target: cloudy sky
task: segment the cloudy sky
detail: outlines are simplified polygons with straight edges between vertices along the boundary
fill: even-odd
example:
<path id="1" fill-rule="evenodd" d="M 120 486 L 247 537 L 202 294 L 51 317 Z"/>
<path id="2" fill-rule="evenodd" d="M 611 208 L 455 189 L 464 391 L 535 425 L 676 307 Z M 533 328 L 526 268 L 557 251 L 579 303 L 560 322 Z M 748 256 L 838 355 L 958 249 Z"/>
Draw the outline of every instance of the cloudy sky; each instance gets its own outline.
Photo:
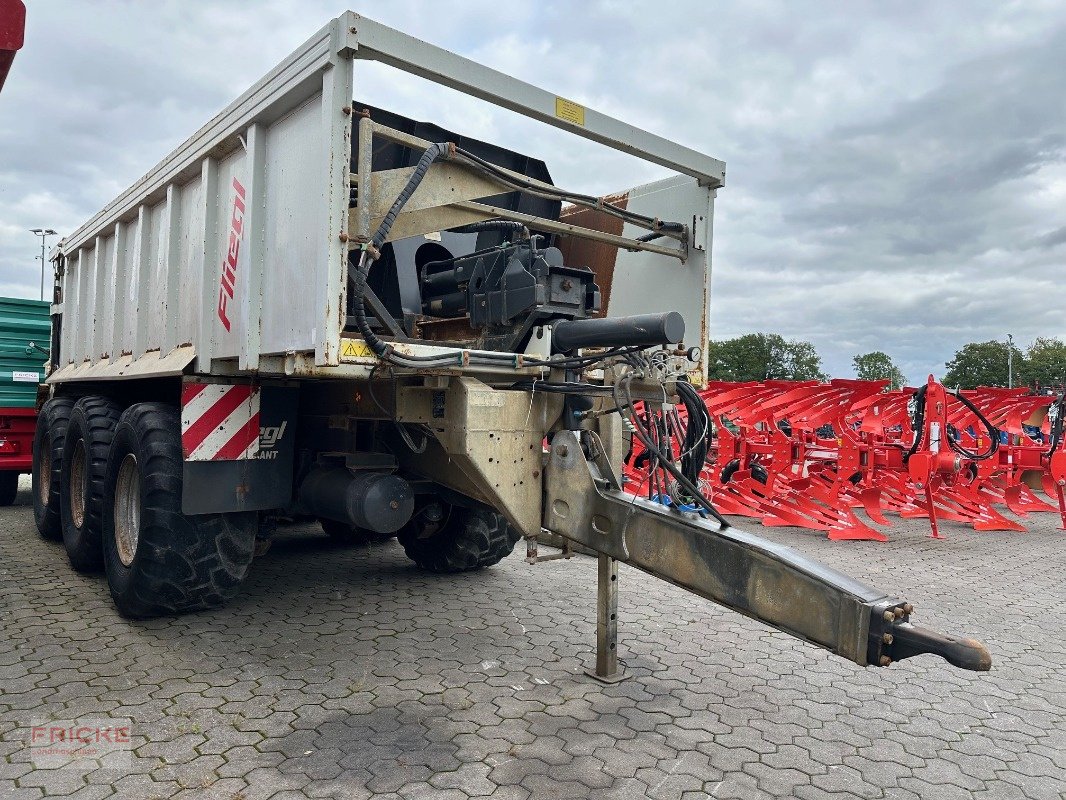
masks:
<path id="1" fill-rule="evenodd" d="M 880 348 L 892 355 L 913 381 L 936 372 L 962 343 L 1012 335 L 1023 344 L 1038 336 L 1066 337 L 1066 9 L 1062 2 L 980 3 L 621 2 L 352 2 L 358 12 L 727 161 L 727 185 L 718 195 L 714 250 L 712 334 L 716 339 L 761 330 L 814 341 L 831 373 L 848 377 L 854 354 Z M 68 234 L 346 6 L 343 2 L 218 0 L 131 2 L 30 0 L 26 41 L 0 98 L 0 294 L 37 297 L 39 290 L 38 240 L 26 229 L 47 226 Z M 358 97 L 544 158 L 560 186 L 601 194 L 663 176 L 663 171 L 412 78 L 360 62 Z"/>

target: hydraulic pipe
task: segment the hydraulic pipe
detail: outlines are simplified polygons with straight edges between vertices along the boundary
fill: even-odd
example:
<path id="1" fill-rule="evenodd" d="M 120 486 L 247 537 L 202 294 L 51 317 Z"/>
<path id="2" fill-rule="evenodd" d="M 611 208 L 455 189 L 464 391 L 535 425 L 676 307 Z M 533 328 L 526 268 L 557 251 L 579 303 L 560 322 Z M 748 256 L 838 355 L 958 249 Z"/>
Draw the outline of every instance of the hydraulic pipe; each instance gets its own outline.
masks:
<path id="1" fill-rule="evenodd" d="M 676 311 L 614 318 L 600 318 L 557 322 L 552 329 L 552 345 L 557 352 L 567 352 L 584 347 L 649 347 L 680 342 L 684 339 L 685 325 L 683 317 Z"/>

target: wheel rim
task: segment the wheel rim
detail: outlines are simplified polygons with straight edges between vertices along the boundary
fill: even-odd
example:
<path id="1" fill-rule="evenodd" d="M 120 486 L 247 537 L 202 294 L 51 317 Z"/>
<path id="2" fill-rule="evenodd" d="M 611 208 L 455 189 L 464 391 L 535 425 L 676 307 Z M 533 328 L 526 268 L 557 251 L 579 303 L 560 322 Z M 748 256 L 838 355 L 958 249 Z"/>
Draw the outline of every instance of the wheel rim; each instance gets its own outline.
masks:
<path id="1" fill-rule="evenodd" d="M 37 489 L 40 501 L 42 506 L 46 506 L 50 498 L 51 489 L 52 467 L 52 461 L 50 449 L 45 442 L 40 449 L 39 458 L 39 472 L 37 484 Z"/>
<path id="2" fill-rule="evenodd" d="M 116 482 L 114 510 L 114 536 L 119 559 L 124 566 L 129 567 L 132 563 L 136 554 L 139 538 L 140 516 L 140 496 L 138 463 L 134 454 L 130 453 L 126 455 L 120 465 Z"/>
<path id="3" fill-rule="evenodd" d="M 84 525 L 86 510 L 87 480 L 86 449 L 83 439 L 79 439 L 76 443 L 71 463 L 70 488 L 70 507 L 72 520 L 75 527 L 80 528 Z"/>

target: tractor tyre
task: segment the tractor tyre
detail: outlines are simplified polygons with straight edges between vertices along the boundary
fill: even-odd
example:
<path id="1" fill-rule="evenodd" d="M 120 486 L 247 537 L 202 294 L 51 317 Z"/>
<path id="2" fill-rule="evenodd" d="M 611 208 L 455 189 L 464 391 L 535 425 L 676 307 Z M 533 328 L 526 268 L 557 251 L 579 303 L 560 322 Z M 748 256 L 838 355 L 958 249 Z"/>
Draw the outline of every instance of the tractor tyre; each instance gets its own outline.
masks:
<path id="1" fill-rule="evenodd" d="M 179 411 L 163 403 L 142 403 L 129 407 L 118 420 L 107 464 L 103 537 L 105 569 L 112 598 L 123 617 L 144 618 L 188 612 L 219 606 L 235 595 L 252 561 L 259 519 L 257 512 L 244 512 L 186 515 L 181 510 L 183 470 Z"/>
<path id="2" fill-rule="evenodd" d="M 71 565 L 76 571 L 86 573 L 99 572 L 103 567 L 102 522 L 107 459 L 115 427 L 123 409 L 112 400 L 97 395 L 80 398 L 73 407 L 67 428 L 60 474 L 60 511 L 63 542 Z"/>
<path id="3" fill-rule="evenodd" d="M 44 404 L 38 416 L 33 443 L 32 474 L 33 509 L 36 526 L 41 537 L 47 540 L 56 541 L 62 539 L 60 477 L 67 426 L 75 401 L 70 398 L 52 398 Z"/>
<path id="4" fill-rule="evenodd" d="M 446 508 L 441 522 L 430 521 L 433 515 L 426 515 L 426 508 L 416 512 L 411 521 L 399 531 L 398 537 L 408 557 L 423 569 L 440 573 L 455 573 L 474 570 L 494 565 L 512 552 L 521 535 L 503 516 L 486 507 L 471 508 L 453 505 Z"/>

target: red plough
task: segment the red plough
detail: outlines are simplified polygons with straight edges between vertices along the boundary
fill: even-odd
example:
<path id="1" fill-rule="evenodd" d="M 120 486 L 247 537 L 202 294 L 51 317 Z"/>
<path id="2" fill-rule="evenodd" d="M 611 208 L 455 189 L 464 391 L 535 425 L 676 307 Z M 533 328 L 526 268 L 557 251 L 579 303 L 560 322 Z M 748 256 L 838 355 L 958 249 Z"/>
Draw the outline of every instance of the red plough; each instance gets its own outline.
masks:
<path id="1" fill-rule="evenodd" d="M 706 444 L 706 461 L 698 484 L 721 513 L 757 518 L 766 526 L 796 526 L 826 532 L 828 538 L 886 541 L 887 537 L 855 515 L 859 507 L 874 524 L 889 525 L 885 510 L 909 518 L 929 518 L 933 537 L 940 538 L 939 519 L 962 521 L 979 530 L 1025 530 L 1021 524 L 1004 516 L 992 506 L 1004 505 L 1018 515 L 1059 510 L 1066 530 L 1066 448 L 1060 448 L 1064 400 L 1028 395 L 1026 390 L 980 389 L 952 394 L 932 378 L 917 390 L 884 391 L 885 382 L 834 379 L 828 383 L 777 381 L 739 383 L 711 382 L 699 393 L 714 423 L 714 437 Z M 687 504 L 665 473 L 636 441 L 623 469 L 628 489 L 667 503 Z M 662 445 L 679 462 L 687 452 L 681 442 L 686 418 L 684 406 L 641 410 Z M 1058 510 L 1032 492 L 1035 475 L 1058 505 Z"/>

